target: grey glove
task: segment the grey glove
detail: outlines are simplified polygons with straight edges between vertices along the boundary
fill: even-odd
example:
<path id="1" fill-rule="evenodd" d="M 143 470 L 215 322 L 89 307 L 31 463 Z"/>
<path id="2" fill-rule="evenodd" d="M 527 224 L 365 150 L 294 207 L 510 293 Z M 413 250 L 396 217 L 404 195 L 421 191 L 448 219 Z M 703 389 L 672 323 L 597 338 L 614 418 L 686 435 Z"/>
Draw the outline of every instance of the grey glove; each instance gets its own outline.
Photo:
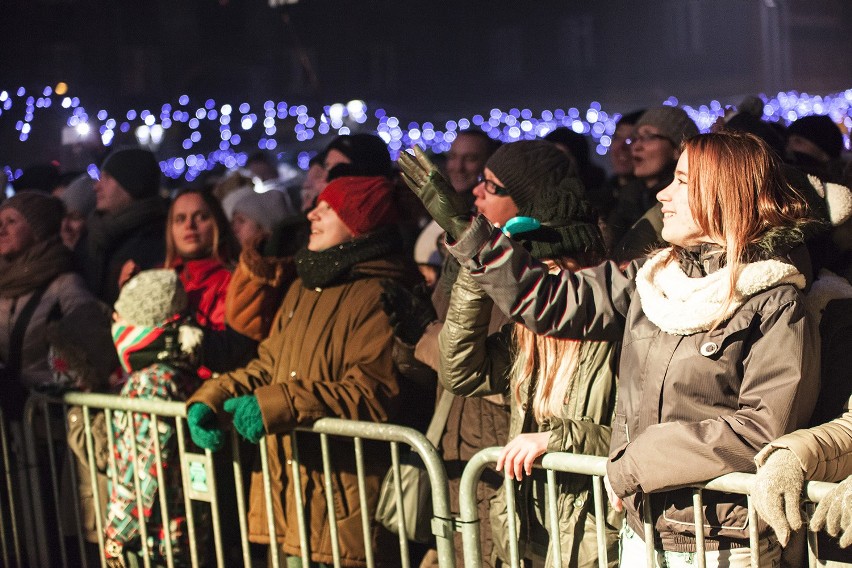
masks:
<path id="1" fill-rule="evenodd" d="M 824 499 L 819 502 L 809 527 L 814 531 L 825 530 L 829 535 L 840 538 L 839 543 L 841 547 L 849 547 L 852 543 L 852 475 L 835 487 Z"/>
<path id="2" fill-rule="evenodd" d="M 804 482 L 804 472 L 798 459 L 793 452 L 787 449 L 776 449 L 769 457 L 758 471 L 752 488 L 751 499 L 758 513 L 774 530 L 782 546 L 786 546 L 792 531 L 798 531 L 802 526 L 803 522 L 800 507 L 802 490 Z"/>
<path id="3" fill-rule="evenodd" d="M 455 241 L 470 224 L 469 207 L 462 195 L 458 193 L 419 147 L 415 146 L 413 157 L 406 152 L 402 152 L 397 162 L 401 170 L 401 177 L 420 199 L 432 217 L 447 233 Z"/>

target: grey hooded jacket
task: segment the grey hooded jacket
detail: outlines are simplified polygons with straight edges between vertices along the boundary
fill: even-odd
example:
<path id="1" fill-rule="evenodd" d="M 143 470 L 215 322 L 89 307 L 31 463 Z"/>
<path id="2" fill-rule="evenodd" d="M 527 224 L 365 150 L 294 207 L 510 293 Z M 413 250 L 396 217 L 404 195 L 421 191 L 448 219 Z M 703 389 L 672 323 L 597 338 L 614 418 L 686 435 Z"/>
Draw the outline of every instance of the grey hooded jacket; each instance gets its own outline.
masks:
<path id="1" fill-rule="evenodd" d="M 647 319 L 635 278 L 645 260 L 635 261 L 622 271 L 612 262 L 575 272 L 563 271 L 555 275 L 479 217 L 449 250 L 470 270 L 474 278 L 505 312 L 537 333 L 560 337 L 623 342 L 619 365 L 618 402 L 609 453 L 608 476 L 615 492 L 625 500 L 628 522 L 637 533 L 642 535 L 642 494 L 651 494 L 651 516 L 661 540 L 657 545 L 667 550 L 693 552 L 695 543 L 691 485 L 731 472 L 755 472 L 754 455 L 771 441 L 808 423 L 819 388 L 819 339 L 806 311 L 799 291 L 791 284 L 780 284 L 747 297 L 739 308 L 715 330 L 684 335 L 669 334 Z M 705 491 L 704 535 L 708 550 L 747 546 L 749 527 L 745 496 Z M 711 266 L 714 259 L 700 258 L 695 267 Z"/>

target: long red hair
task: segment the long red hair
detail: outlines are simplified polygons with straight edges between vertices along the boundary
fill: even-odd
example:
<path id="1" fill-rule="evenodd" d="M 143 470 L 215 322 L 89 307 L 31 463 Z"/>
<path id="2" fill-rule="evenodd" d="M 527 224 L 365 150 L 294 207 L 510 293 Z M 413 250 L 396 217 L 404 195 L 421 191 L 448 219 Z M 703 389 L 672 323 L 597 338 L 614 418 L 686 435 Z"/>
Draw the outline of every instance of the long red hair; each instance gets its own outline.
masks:
<path id="1" fill-rule="evenodd" d="M 695 222 L 711 240 L 725 248 L 726 263 L 730 268 L 730 294 L 726 307 L 733 299 L 735 285 L 742 265 L 753 260 L 761 253 L 771 257 L 773 243 L 772 234 L 798 232 L 802 241 L 801 227 L 811 216 L 805 197 L 784 180 L 780 164 L 774 153 L 765 142 L 752 134 L 736 132 L 719 132 L 696 136 L 684 142 L 683 147 L 688 157 L 688 172 L 689 204 Z"/>

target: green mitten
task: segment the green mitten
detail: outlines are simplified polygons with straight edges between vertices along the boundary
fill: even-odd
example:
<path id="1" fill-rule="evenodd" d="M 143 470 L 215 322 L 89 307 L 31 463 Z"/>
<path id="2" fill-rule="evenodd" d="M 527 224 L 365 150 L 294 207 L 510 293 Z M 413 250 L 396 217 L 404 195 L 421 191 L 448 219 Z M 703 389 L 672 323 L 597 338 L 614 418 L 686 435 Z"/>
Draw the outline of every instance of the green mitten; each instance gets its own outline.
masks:
<path id="1" fill-rule="evenodd" d="M 842 548 L 852 545 L 852 476 L 850 476 L 831 491 L 819 503 L 810 524 L 811 530 L 818 531 L 823 529 L 832 536 L 840 538 L 839 543 Z"/>
<path id="2" fill-rule="evenodd" d="M 452 186 L 418 146 L 414 146 L 414 157 L 406 152 L 402 152 L 397 162 L 401 170 L 401 177 L 419 198 L 435 221 L 455 240 L 459 237 L 470 224 L 469 206 L 462 195 L 456 192 Z"/>
<path id="3" fill-rule="evenodd" d="M 265 432 L 261 411 L 255 395 L 246 395 L 224 401 L 224 410 L 232 414 L 234 427 L 243 438 L 252 443 L 258 443 L 263 436 Z"/>
<path id="4" fill-rule="evenodd" d="M 751 495 L 751 499 L 758 513 L 774 530 L 782 546 L 786 546 L 791 533 L 800 529 L 803 522 L 800 508 L 802 491 L 804 480 L 804 472 L 798 459 L 793 452 L 787 449 L 776 449 L 757 472 Z"/>
<path id="5" fill-rule="evenodd" d="M 191 437 L 194 443 L 202 448 L 216 451 L 220 449 L 224 442 L 224 433 L 218 426 L 216 417 L 214 411 L 206 405 L 202 403 L 194 403 L 189 408 L 187 414 L 187 421 Z"/>

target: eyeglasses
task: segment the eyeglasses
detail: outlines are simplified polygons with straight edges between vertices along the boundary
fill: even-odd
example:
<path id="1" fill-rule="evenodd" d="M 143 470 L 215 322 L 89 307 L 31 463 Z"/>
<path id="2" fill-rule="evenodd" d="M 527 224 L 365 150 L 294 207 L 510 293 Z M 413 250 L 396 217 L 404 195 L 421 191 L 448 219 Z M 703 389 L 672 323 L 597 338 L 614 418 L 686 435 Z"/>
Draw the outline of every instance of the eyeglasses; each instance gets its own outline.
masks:
<path id="1" fill-rule="evenodd" d="M 486 179 L 482 173 L 477 178 L 476 185 L 484 184 L 485 191 L 491 194 L 501 196 L 508 196 L 509 194 L 508 190 L 504 187 L 498 184 L 492 180 Z"/>
<path id="2" fill-rule="evenodd" d="M 638 134 L 626 139 L 625 142 L 628 146 L 639 142 L 646 143 L 650 142 L 654 140 L 665 140 L 671 142 L 674 146 L 674 142 L 668 137 L 660 134 L 652 133 L 645 133 L 641 134 Z"/>

